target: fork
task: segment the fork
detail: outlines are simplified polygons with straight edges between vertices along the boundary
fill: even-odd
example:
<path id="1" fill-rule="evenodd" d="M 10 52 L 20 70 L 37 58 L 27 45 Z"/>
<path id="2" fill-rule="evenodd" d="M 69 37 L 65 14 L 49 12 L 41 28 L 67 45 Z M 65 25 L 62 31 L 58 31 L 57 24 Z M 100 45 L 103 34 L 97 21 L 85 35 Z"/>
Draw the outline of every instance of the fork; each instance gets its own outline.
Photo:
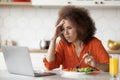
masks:
<path id="1" fill-rule="evenodd" d="M 75 68 L 76 71 L 79 72 L 78 69 L 81 64 L 84 60 L 89 54 L 88 51 L 82 58 L 80 62 L 79 63 Z"/>

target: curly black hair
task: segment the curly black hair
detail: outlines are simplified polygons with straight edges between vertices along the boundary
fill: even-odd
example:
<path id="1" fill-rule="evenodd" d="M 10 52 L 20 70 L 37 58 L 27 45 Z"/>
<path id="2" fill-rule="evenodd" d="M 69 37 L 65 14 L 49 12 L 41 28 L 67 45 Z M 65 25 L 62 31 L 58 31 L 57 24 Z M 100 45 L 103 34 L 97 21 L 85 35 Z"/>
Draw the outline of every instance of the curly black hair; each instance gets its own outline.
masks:
<path id="1" fill-rule="evenodd" d="M 76 29 L 77 27 L 77 31 L 78 37 L 77 35 L 78 39 L 79 39 L 85 43 L 87 43 L 95 33 L 96 29 L 95 24 L 89 14 L 87 9 L 73 6 L 65 6 L 62 8 L 61 9 L 58 14 L 58 19 L 56 23 L 56 25 L 60 23 L 59 22 L 63 19 L 70 20 L 74 25 L 75 23 Z M 64 37 L 63 34 L 61 38 L 64 40 L 66 39 Z"/>

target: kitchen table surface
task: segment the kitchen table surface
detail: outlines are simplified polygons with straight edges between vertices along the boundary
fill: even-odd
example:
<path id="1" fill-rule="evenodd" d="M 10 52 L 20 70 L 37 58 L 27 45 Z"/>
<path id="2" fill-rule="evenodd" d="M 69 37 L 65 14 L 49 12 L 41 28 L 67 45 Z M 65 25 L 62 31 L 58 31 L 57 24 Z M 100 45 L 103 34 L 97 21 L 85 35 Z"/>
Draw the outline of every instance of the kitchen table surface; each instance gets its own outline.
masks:
<path id="1" fill-rule="evenodd" d="M 40 77 L 32 77 L 19 75 L 11 74 L 6 71 L 8 70 L 0 70 L 0 80 L 120 80 L 120 77 L 116 78 L 111 78 L 111 77 L 108 72 L 100 72 L 97 74 L 85 75 L 87 74 L 82 75 L 84 74 L 77 76 L 73 76 L 75 75 L 71 76 L 73 75 L 69 76 L 66 76 L 59 73 L 59 72 L 58 70 L 57 75 L 52 76 Z"/>

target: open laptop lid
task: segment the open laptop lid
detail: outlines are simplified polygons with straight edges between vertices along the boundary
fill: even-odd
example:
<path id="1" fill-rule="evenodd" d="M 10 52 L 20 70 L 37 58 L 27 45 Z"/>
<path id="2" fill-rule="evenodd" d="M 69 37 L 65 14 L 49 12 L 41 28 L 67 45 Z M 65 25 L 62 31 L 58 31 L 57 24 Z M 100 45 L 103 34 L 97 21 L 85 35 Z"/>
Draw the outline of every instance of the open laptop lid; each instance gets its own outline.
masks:
<path id="1" fill-rule="evenodd" d="M 34 73 L 31 60 L 30 57 L 29 51 L 27 47 L 23 47 L 13 46 L 5 46 L 3 47 L 2 48 L 3 52 L 6 64 L 8 71 L 8 72 L 16 74 L 26 75 L 30 76 L 34 76 Z"/>

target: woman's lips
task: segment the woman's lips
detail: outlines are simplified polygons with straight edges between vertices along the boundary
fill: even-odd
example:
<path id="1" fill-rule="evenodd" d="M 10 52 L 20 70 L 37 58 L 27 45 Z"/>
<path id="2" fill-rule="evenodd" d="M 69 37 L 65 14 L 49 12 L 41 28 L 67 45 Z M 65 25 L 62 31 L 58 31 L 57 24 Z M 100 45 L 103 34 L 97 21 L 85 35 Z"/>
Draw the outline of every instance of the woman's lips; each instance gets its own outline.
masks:
<path id="1" fill-rule="evenodd" d="M 66 40 L 69 40 L 70 38 L 71 37 L 66 37 Z"/>

